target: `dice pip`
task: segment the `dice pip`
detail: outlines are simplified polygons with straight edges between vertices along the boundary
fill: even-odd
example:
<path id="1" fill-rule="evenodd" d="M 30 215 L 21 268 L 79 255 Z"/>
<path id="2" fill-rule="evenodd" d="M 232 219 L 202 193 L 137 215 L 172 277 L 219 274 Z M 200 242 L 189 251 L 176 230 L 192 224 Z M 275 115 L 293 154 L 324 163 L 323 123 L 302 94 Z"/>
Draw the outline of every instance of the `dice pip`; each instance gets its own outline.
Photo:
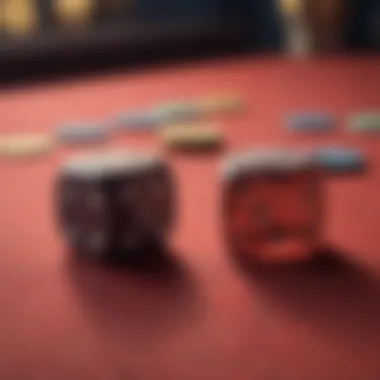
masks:
<path id="1" fill-rule="evenodd" d="M 59 225 L 70 247 L 79 255 L 99 260 L 125 260 L 142 257 L 147 253 L 162 248 L 172 223 L 174 211 L 174 186 L 172 174 L 167 164 L 157 156 L 148 153 L 136 152 L 105 152 L 74 157 L 64 164 L 59 171 L 56 183 L 56 200 Z"/>
<path id="2" fill-rule="evenodd" d="M 252 264 L 279 263 L 292 263 L 310 260 L 319 247 L 321 224 L 323 213 L 323 202 L 321 190 L 321 179 L 317 165 L 310 155 L 295 151 L 284 149 L 273 149 L 261 150 L 257 149 L 233 155 L 224 161 L 222 178 L 223 182 L 223 213 L 222 217 L 226 241 L 232 253 L 239 259 Z"/>

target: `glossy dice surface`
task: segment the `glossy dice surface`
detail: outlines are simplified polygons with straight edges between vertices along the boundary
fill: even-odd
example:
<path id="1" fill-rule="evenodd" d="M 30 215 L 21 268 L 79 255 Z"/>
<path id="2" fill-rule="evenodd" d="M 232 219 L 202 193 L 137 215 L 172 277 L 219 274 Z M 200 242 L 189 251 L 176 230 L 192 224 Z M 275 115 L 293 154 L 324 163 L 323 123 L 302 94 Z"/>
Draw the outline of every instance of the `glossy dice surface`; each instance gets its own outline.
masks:
<path id="1" fill-rule="evenodd" d="M 121 258 L 141 253 L 159 243 L 164 241 L 171 225 L 174 205 L 172 176 L 170 170 L 164 162 L 155 157 L 144 154 L 130 153 L 112 154 L 80 156 L 63 165 L 57 179 L 57 190 L 58 220 L 65 237 L 73 249 L 79 253 L 98 259 Z"/>
<path id="2" fill-rule="evenodd" d="M 223 224 L 227 242 L 232 252 L 242 259 L 254 262 L 285 262 L 302 261 L 310 259 L 319 245 L 322 210 L 322 203 L 319 172 L 312 162 L 307 156 L 296 152 L 280 150 L 262 151 L 253 151 L 228 158 L 223 178 Z"/>

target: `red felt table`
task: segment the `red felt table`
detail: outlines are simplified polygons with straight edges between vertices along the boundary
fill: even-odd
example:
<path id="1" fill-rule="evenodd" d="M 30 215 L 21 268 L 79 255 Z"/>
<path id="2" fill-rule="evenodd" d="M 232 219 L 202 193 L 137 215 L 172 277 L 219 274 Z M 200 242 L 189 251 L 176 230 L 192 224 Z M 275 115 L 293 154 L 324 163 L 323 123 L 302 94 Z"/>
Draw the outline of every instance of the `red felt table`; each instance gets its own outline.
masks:
<path id="1" fill-rule="evenodd" d="M 366 271 L 376 274 L 380 269 L 380 139 L 354 136 L 344 131 L 345 120 L 354 109 L 380 107 L 380 58 L 330 59 L 303 61 L 247 58 L 243 60 L 216 61 L 130 74 L 113 74 L 108 76 L 2 91 L 0 95 L 0 128 L 2 132 L 51 132 L 60 122 L 76 120 L 105 120 L 123 110 L 157 103 L 167 99 L 202 95 L 220 91 L 238 91 L 247 101 L 247 111 L 238 116 L 221 119 L 229 149 L 262 145 L 312 146 L 335 143 L 358 147 L 367 154 L 370 164 L 368 173 L 362 176 L 331 178 L 325 180 L 326 210 L 324 242 L 333 244 L 339 255 L 362 268 L 359 272 L 338 266 L 324 269 L 305 268 L 256 274 L 243 271 L 229 259 L 220 233 L 218 167 L 221 155 L 193 156 L 170 155 L 169 159 L 178 177 L 178 219 L 172 237 L 174 270 L 166 276 L 131 270 L 115 271 L 69 260 L 55 227 L 53 215 L 52 188 L 56 168 L 63 158 L 79 148 L 58 148 L 51 155 L 29 161 L 0 161 L 0 379 L 17 380 L 209 379 L 318 380 L 380 379 L 380 291 L 376 283 L 365 276 Z M 295 136 L 283 130 L 283 116 L 290 111 L 300 109 L 327 109 L 338 116 L 338 130 L 329 136 Z M 116 137 L 107 145 L 117 147 L 159 147 L 158 137 L 136 134 Z"/>

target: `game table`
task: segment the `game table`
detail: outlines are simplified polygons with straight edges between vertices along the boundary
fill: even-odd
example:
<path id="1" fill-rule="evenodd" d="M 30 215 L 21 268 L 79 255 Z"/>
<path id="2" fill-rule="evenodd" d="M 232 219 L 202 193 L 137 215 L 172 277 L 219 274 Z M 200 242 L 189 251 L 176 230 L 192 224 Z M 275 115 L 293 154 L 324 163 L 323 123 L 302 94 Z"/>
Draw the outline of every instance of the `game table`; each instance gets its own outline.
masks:
<path id="1" fill-rule="evenodd" d="M 53 187 L 55 171 L 61 161 L 70 154 L 82 150 L 78 147 L 59 147 L 47 156 L 25 160 L 0 160 L 0 380 L 130 380 L 135 379 L 196 380 L 284 380 L 378 380 L 380 376 L 380 289 L 376 281 L 380 268 L 380 141 L 374 136 L 356 136 L 345 131 L 345 121 L 350 113 L 363 108 L 380 107 L 380 57 L 295 60 L 269 57 L 247 57 L 189 63 L 127 73 L 123 72 L 4 90 L 0 93 L 0 132 L 51 132 L 61 122 L 77 120 L 107 120 L 121 111 L 147 106 L 173 98 L 192 97 L 227 91 L 240 93 L 247 103 L 246 110 L 238 115 L 220 118 L 229 150 L 272 145 L 307 147 L 336 144 L 361 148 L 366 154 L 370 164 L 366 174 L 350 176 L 329 176 L 324 183 L 326 208 L 323 241 L 335 264 L 284 268 L 253 273 L 240 266 L 231 259 L 224 245 L 220 225 L 220 187 L 218 171 L 222 153 L 195 155 L 167 154 L 177 177 L 178 199 L 178 217 L 171 237 L 170 270 L 112 269 L 74 260 L 68 253 L 59 236 L 54 218 Z M 288 133 L 283 126 L 283 116 L 296 109 L 323 109 L 338 115 L 338 129 L 333 133 L 314 136 Z M 135 147 L 161 149 L 157 136 L 147 133 L 132 133 L 114 137 L 105 147 Z"/>

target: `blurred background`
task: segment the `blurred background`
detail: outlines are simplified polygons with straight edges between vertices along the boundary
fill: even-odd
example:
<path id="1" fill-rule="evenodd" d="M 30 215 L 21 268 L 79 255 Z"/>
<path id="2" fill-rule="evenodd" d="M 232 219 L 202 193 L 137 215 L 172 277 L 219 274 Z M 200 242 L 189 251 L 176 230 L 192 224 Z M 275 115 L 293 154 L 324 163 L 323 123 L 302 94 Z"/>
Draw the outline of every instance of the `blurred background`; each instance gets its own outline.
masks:
<path id="1" fill-rule="evenodd" d="M 0 0 L 0 81 L 9 81 L 53 75 L 66 72 L 80 72 L 109 67 L 150 64 L 168 60 L 234 53 L 285 53 L 298 56 L 317 54 L 364 51 L 378 51 L 380 47 L 380 0 Z"/>

